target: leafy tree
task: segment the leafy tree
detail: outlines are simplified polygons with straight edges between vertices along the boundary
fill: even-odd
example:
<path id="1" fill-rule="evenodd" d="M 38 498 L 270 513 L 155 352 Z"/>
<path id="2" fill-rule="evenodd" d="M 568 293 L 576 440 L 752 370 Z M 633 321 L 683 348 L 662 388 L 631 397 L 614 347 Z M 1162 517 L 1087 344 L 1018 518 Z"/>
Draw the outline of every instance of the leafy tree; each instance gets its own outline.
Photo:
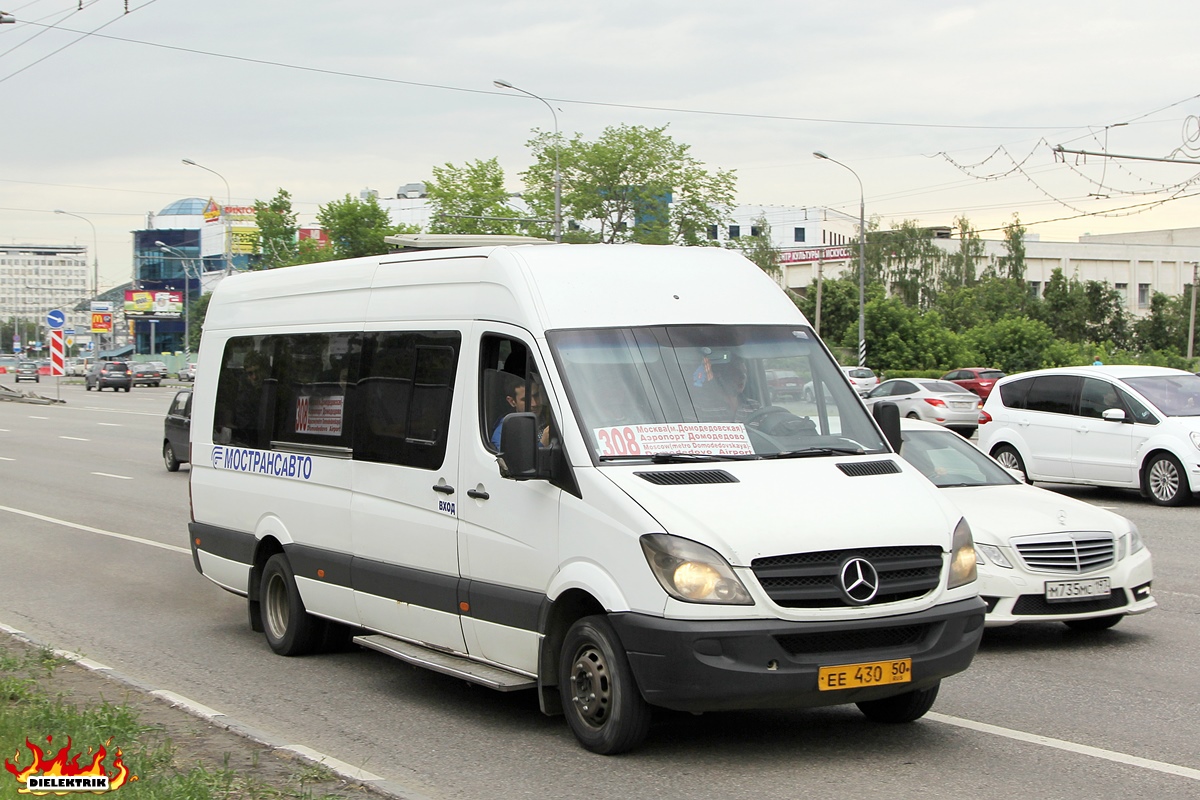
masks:
<path id="1" fill-rule="evenodd" d="M 945 254 L 932 242 L 931 233 L 913 220 L 906 220 L 888 231 L 868 230 L 869 253 L 874 260 L 874 264 L 868 264 L 868 279 L 879 277 L 889 292 L 907 305 L 927 309 L 936 297 L 937 287 L 936 283 Z"/>
<path id="2" fill-rule="evenodd" d="M 764 216 L 760 215 L 753 223 L 753 230 L 758 232 L 749 236 L 742 236 L 727 243 L 727 247 L 738 250 L 768 274 L 774 276 L 778 276 L 780 272 L 779 260 L 780 256 L 780 249 L 774 246 L 771 236 L 771 226 Z"/>
<path id="3" fill-rule="evenodd" d="M 328 231 L 331 251 L 334 258 L 353 258 L 386 253 L 389 249 L 383 237 L 410 229 L 403 226 L 393 226 L 386 210 L 381 207 L 373 196 L 365 200 L 357 200 L 347 194 L 343 200 L 331 202 L 319 208 L 317 221 Z"/>
<path id="4" fill-rule="evenodd" d="M 934 306 L 950 329 L 963 334 L 973 327 L 990 324 L 1006 316 L 1019 315 L 1030 315 L 1041 301 L 1030 295 L 1026 283 L 992 276 L 984 276 L 975 286 L 954 288 L 940 293 Z"/>
<path id="5" fill-rule="evenodd" d="M 851 330 L 851 339 L 853 346 L 857 347 L 858 291 L 857 279 L 848 278 L 822 280 L 822 302 L 819 332 L 826 341 L 832 345 L 846 345 L 845 332 Z M 807 293 L 796 300 L 796 305 L 810 322 L 815 326 L 818 322 L 816 311 L 816 286 L 814 282 L 808 289 Z"/>
<path id="6" fill-rule="evenodd" d="M 707 226 L 727 224 L 734 201 L 735 174 L 731 171 L 710 171 L 689 153 L 691 147 L 676 142 L 666 133 L 666 126 L 655 128 L 625 125 L 608 127 L 595 142 L 587 142 L 578 133 L 571 140 L 542 131 L 529 141 L 535 164 L 521 174 L 528 188 L 523 196 L 540 219 L 553 217 L 555 161 L 557 155 L 562 187 L 562 210 L 564 218 L 578 220 L 579 230 L 564 234 L 564 239 L 610 243 L 631 241 L 652 244 L 708 245 Z M 594 223 L 594 230 L 583 227 Z"/>
<path id="7" fill-rule="evenodd" d="M 1078 342 L 1085 340 L 1087 323 L 1086 314 L 1086 305 L 1081 285 L 1077 279 L 1068 280 L 1060 268 L 1055 268 L 1045 285 L 1042 298 L 1042 319 L 1049 327 L 1054 337 Z"/>
<path id="8" fill-rule="evenodd" d="M 1181 296 L 1171 297 L 1157 291 L 1151 296 L 1150 313 L 1133 324 L 1134 336 L 1137 347 L 1143 353 L 1172 350 L 1181 354 L 1187 352 L 1187 339 L 1190 318 L 1191 296 L 1189 287 Z"/>
<path id="9" fill-rule="evenodd" d="M 487 234 L 513 235 L 519 232 L 518 223 L 510 220 L 518 215 L 508 204 L 510 196 L 504 185 L 504 172 L 496 157 L 488 160 L 477 160 L 459 167 L 450 163 L 432 168 L 433 180 L 426 182 L 428 198 L 433 213 L 429 228 L 430 233 Z"/>
<path id="10" fill-rule="evenodd" d="M 189 340 L 187 344 L 188 351 L 194 354 L 198 352 L 200 344 L 203 327 L 212 293 L 210 292 L 192 300 L 189 307 Z"/>
<path id="11" fill-rule="evenodd" d="M 294 263 L 296 258 L 297 236 L 296 215 L 292 207 L 291 196 L 286 190 L 280 188 L 274 198 L 267 203 L 257 199 L 254 204 L 259 235 L 260 269 L 270 269 Z"/>
<path id="12" fill-rule="evenodd" d="M 1023 282 L 1025 278 L 1025 244 L 1024 237 L 1027 229 L 1021 225 L 1018 214 L 1014 214 L 1012 222 L 1004 227 L 1005 236 L 1003 245 L 1007 253 L 996 261 L 1000 276 Z"/>
<path id="13" fill-rule="evenodd" d="M 1054 340 L 1054 336 L 1049 327 L 1042 321 L 1013 316 L 1002 319 L 992 324 L 978 326 L 967 332 L 964 337 L 976 363 L 994 367 L 1010 373 L 1042 368 L 1044 354 Z"/>
<path id="14" fill-rule="evenodd" d="M 944 364 L 959 364 L 967 353 L 959 336 L 947 329 L 936 312 L 925 313 L 902 302 L 898 297 L 873 300 L 866 306 L 866 336 L 868 344 L 868 364 L 876 369 L 911 370 L 942 369 Z"/>
<path id="15" fill-rule="evenodd" d="M 947 255 L 942 266 L 939 282 L 942 291 L 974 286 L 978 279 L 978 267 L 985 259 L 985 245 L 966 217 L 959 217 L 955 219 L 960 246 L 958 252 Z"/>

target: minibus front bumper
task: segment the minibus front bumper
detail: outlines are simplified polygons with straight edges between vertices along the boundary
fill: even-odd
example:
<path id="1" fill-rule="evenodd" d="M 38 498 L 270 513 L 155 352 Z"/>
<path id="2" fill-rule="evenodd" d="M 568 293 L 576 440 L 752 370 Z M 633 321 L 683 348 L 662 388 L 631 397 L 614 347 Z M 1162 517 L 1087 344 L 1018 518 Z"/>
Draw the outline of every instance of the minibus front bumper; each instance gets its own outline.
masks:
<path id="1" fill-rule="evenodd" d="M 652 705 L 689 712 L 788 707 L 817 707 L 873 700 L 935 685 L 939 680 L 967 669 L 977 650 L 984 630 L 985 603 L 977 597 L 941 605 L 916 613 L 883 618 L 830 622 L 794 622 L 775 620 L 674 620 L 627 612 L 608 615 L 619 636 L 644 699 Z M 911 681 L 855 688 L 822 690 L 819 684 L 820 668 L 892 661 L 911 658 Z"/>

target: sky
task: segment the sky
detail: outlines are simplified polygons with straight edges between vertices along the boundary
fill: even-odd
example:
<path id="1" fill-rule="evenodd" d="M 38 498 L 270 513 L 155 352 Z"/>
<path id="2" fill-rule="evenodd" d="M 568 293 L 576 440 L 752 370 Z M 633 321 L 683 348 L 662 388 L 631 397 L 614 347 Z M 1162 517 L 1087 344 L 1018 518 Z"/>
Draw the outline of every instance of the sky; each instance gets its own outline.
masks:
<path id="1" fill-rule="evenodd" d="M 662 126 L 707 166 L 736 172 L 738 202 L 753 206 L 829 206 L 857 217 L 860 196 L 885 229 L 906 220 L 946 226 L 962 215 L 991 239 L 1015 216 L 1042 240 L 1075 241 L 1079 235 L 1200 226 L 1200 56 L 1189 4 L 1169 0 L 1122 3 L 1094 0 L 936 2 L 764 0 L 743 5 L 705 0 L 621 0 L 584 4 L 530 0 L 348 0 L 338 3 L 303 0 L 0 0 L 17 23 L 0 25 L 0 242 L 97 244 L 101 289 L 130 279 L 133 231 L 174 200 L 194 196 L 247 205 L 288 190 L 301 222 L 313 222 L 320 205 L 371 188 L 388 197 L 406 183 L 429 179 L 432 166 L 497 157 L 513 192 L 531 161 L 526 142 L 538 130 L 559 130 L 594 140 L 610 125 Z M 1051 147 L 1193 161 L 1184 164 L 1055 154 Z M 500 78 L 545 99 L 546 103 L 492 86 Z M 813 158 L 819 149 L 846 167 Z"/>

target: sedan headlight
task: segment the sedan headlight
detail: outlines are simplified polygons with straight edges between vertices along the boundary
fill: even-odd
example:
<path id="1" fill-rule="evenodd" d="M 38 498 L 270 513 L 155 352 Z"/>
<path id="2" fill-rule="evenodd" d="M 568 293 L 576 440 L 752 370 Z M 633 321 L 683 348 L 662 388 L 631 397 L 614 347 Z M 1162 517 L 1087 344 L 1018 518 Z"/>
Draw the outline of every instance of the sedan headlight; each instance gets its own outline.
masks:
<path id="1" fill-rule="evenodd" d="M 953 536 L 950 568 L 947 587 L 951 589 L 961 586 L 976 580 L 977 576 L 977 569 L 974 544 L 970 528 L 965 518 L 961 518 L 955 529 Z"/>
<path id="2" fill-rule="evenodd" d="M 640 540 L 644 554 L 653 573 L 663 588 L 670 596 L 686 602 L 743 605 L 753 605 L 753 600 L 728 563 L 716 552 L 710 548 L 690 540 L 666 534 L 645 534 Z"/>
<path id="3" fill-rule="evenodd" d="M 995 566 L 1012 569 L 1012 564 L 1007 560 L 1000 548 L 994 545 L 987 544 L 975 543 L 974 547 L 976 551 L 977 559 L 981 564 L 984 560 L 977 557 L 983 556 Z"/>
<path id="4" fill-rule="evenodd" d="M 1130 529 L 1129 533 L 1121 537 L 1118 550 L 1118 559 L 1124 559 L 1127 555 L 1131 556 L 1141 550 L 1145 547 L 1136 525 L 1130 522 Z"/>
<path id="5" fill-rule="evenodd" d="M 1200 450 L 1200 432 L 1194 431 L 1189 434 L 1194 445 Z"/>

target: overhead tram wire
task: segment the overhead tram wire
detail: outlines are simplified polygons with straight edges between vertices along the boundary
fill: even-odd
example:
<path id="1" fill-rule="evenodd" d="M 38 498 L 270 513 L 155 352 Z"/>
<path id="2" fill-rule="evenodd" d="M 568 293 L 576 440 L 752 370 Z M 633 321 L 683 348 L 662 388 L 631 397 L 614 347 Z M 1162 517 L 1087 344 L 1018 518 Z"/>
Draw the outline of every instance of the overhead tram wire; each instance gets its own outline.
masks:
<path id="1" fill-rule="evenodd" d="M 555 103 L 649 111 L 749 119 L 848 125 L 967 130 L 1073 130 L 1088 127 L 1080 124 L 1060 125 L 975 125 L 819 118 L 740 112 L 719 111 L 547 97 L 547 101 Z M 93 33 L 87 34 L 102 39 L 216 58 L 338 77 L 344 77 L 399 85 L 502 97 L 512 97 L 507 92 L 405 80 L 366 74 L 306 66 L 284 62 L 240 56 L 103 34 Z M 63 31 L 84 33 L 59 27 Z"/>

